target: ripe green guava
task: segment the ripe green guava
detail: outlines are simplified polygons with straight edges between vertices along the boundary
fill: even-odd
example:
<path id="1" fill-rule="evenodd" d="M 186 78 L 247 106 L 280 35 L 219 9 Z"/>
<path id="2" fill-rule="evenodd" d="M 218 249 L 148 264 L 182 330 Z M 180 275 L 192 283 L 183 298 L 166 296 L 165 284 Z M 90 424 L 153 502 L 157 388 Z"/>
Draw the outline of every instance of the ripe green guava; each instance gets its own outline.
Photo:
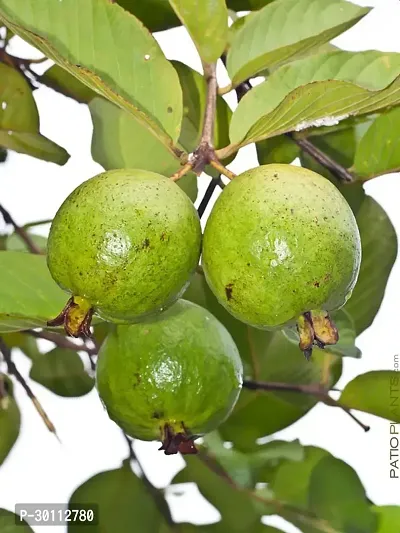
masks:
<path id="1" fill-rule="evenodd" d="M 311 347 L 314 342 L 322 347 L 326 344 L 335 344 L 339 338 L 336 330 L 327 313 L 341 308 L 350 296 L 358 276 L 361 257 L 360 237 L 355 218 L 349 206 L 337 188 L 325 178 L 307 169 L 281 164 L 271 164 L 252 169 L 236 177 L 224 190 L 217 200 L 208 220 L 204 233 L 202 262 L 207 282 L 219 301 L 233 316 L 246 323 L 262 329 L 274 329 L 297 323 L 301 341 L 300 346 L 308 357 L 311 353 Z"/>
<path id="2" fill-rule="evenodd" d="M 165 454 L 184 453 L 197 453 L 192 440 L 214 429 L 226 419 L 236 403 L 242 384 L 242 363 L 234 341 L 223 325 L 210 313 L 202 307 L 181 299 L 166 311 L 142 323 L 118 326 L 110 333 L 100 349 L 96 377 L 97 389 L 111 419 L 115 422 L 131 437 L 143 440 L 160 440 Z"/>
<path id="3" fill-rule="evenodd" d="M 93 312 L 107 320 L 119 323 L 128 323 L 160 311 L 170 305 L 181 295 L 198 263 L 201 244 L 201 229 L 198 215 L 190 199 L 176 184 L 161 175 L 142 170 L 113 170 L 96 176 L 77 187 L 68 197 L 57 212 L 51 227 L 48 243 L 47 263 L 52 276 L 59 286 L 72 295 L 66 307 L 49 325 L 64 325 L 68 334 L 75 336 L 90 334 L 89 326 Z"/>

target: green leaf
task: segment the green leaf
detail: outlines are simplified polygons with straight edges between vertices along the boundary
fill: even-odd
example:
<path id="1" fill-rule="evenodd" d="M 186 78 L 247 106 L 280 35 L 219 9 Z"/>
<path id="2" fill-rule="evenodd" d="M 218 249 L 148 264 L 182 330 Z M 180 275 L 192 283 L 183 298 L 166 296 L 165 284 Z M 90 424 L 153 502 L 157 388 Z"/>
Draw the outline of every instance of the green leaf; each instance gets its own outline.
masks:
<path id="1" fill-rule="evenodd" d="M 129 112 L 173 153 L 174 149 L 173 144 L 179 136 L 182 113 L 182 100 L 178 77 L 174 69 L 164 56 L 159 46 L 152 36 L 136 18 L 118 5 L 107 0 L 74 0 L 49 2 L 45 0 L 0 0 L 0 18 L 17 34 L 35 46 L 51 59 L 64 68 L 93 90 L 112 101 Z M 76 18 L 79 12 L 79 25 Z"/>
<path id="2" fill-rule="evenodd" d="M 15 514 L 5 509 L 0 509 L 0 529 L 1 533 L 34 533 L 30 526 L 23 520 L 19 519 L 18 515 Z"/>
<path id="3" fill-rule="evenodd" d="M 106 170 L 121 168 L 138 168 L 157 172 L 166 176 L 172 175 L 180 166 L 179 159 L 171 153 L 161 141 L 155 137 L 139 122 L 128 113 L 102 98 L 95 98 L 90 102 L 89 107 L 91 113 L 93 124 L 92 153 L 93 159 L 103 166 Z M 186 191 L 193 201 L 197 198 L 197 180 L 195 175 L 192 173 L 179 180 L 178 185 Z"/>
<path id="4" fill-rule="evenodd" d="M 17 70 L 0 62 L 0 146 L 41 159 L 64 165 L 69 158 L 69 154 L 62 148 L 39 133 L 39 117 L 37 108 L 29 86 L 24 77 Z"/>
<path id="5" fill-rule="evenodd" d="M 398 403 L 398 395 L 400 380 L 399 373 L 395 371 L 382 370 L 380 371 L 372 371 L 359 375 L 347 384 L 340 397 L 339 401 L 342 405 L 388 419 L 393 422 L 400 423 L 400 411 Z"/>
<path id="6" fill-rule="evenodd" d="M 356 472 L 346 463 L 332 456 L 328 456 L 319 461 L 311 473 L 309 488 L 309 508 L 319 517 L 328 521 L 330 525 L 346 533 L 376 533 L 377 519 L 370 506 L 363 486 Z"/>
<path id="7" fill-rule="evenodd" d="M 242 29 L 235 34 L 227 59 L 227 68 L 232 81 L 236 85 L 248 78 L 252 77 L 264 69 L 278 66 L 294 59 L 311 50 L 319 47 L 354 25 L 369 12 L 370 8 L 361 8 L 351 3 L 340 0 L 315 0 L 311 2 L 307 0 L 277 0 L 255 13 L 248 16 Z"/>
<path id="8" fill-rule="evenodd" d="M 183 118 L 181 132 L 179 141 L 186 151 L 191 152 L 197 147 L 200 141 L 203 126 L 207 92 L 207 85 L 203 76 L 186 65 L 178 61 L 173 61 L 172 63 L 178 74 L 183 93 Z M 216 118 L 214 130 L 214 145 L 217 149 L 226 146 L 229 142 L 229 124 L 231 119 L 232 113 L 229 107 L 223 98 L 219 96 L 217 100 Z"/>
<path id="9" fill-rule="evenodd" d="M 202 526 L 197 526 L 193 524 L 179 524 L 179 533 L 226 533 L 230 531 L 229 527 L 225 521 L 221 521 L 216 523 L 208 525 Z M 277 528 L 265 525 L 261 523 L 258 523 L 249 529 L 246 529 L 246 533 L 283 533 L 282 530 L 278 530 Z"/>
<path id="10" fill-rule="evenodd" d="M 389 111 L 377 117 L 371 125 L 359 143 L 356 150 L 354 164 L 350 170 L 354 172 L 364 180 L 370 179 L 383 174 L 400 170 L 400 141 L 398 133 L 400 129 L 400 106 Z"/>
<path id="11" fill-rule="evenodd" d="M 199 4 L 198 0 L 170 0 L 170 3 L 180 20 L 186 27 L 198 50 L 200 56 L 204 62 L 211 63 L 217 61 L 220 57 L 224 50 L 228 39 L 228 14 L 225 0 L 208 0 Z"/>
<path id="12" fill-rule="evenodd" d="M 77 397 L 82 396 L 90 392 L 94 385 L 94 380 L 86 372 L 82 361 L 79 355 L 74 351 L 57 347 L 49 352 L 35 359 L 30 371 L 30 378 L 39 383 L 59 396 L 68 397 Z"/>
<path id="13" fill-rule="evenodd" d="M 319 382 L 325 353 L 315 348 L 311 362 L 306 361 L 298 347 L 288 341 L 282 332 L 269 332 L 250 327 L 237 320 L 220 305 L 208 287 L 202 274 L 195 274 L 184 298 L 204 307 L 214 314 L 228 329 L 235 341 L 244 364 L 245 377 L 259 380 L 302 384 Z M 272 434 L 288 426 L 306 414 L 317 403 L 314 397 L 286 392 L 256 392 L 243 389 L 234 410 L 229 418 L 219 429 L 224 440 L 233 442 L 236 448 L 243 450 L 254 449 L 256 439 Z M 341 359 L 334 357 L 331 380 L 333 384 L 341 374 Z"/>
<path id="14" fill-rule="evenodd" d="M 237 11 L 254 10 L 259 9 L 270 3 L 275 0 L 227 0 L 227 6 L 231 9 Z"/>
<path id="15" fill-rule="evenodd" d="M 337 344 L 329 347 L 330 352 L 341 356 L 359 358 L 361 357 L 361 351 L 355 346 L 356 336 L 354 322 L 350 314 L 344 309 L 343 309 L 331 314 L 331 315 L 339 331 L 339 340 Z M 299 337 L 296 328 L 287 328 L 282 331 L 288 339 L 293 343 L 297 345 L 299 344 Z"/>
<path id="16" fill-rule="evenodd" d="M 373 198 L 364 195 L 356 213 L 356 218 L 360 233 L 362 248 L 362 258 L 359 278 L 351 296 L 344 309 L 352 316 L 357 334 L 359 334 L 371 325 L 381 305 L 390 273 L 397 255 L 397 238 L 395 230 L 388 216 L 384 210 Z"/>
<path id="17" fill-rule="evenodd" d="M 20 429 L 20 412 L 17 404 L 14 398 L 13 391 L 13 385 L 10 379 L 0 372 L 1 385 L 5 388 L 7 395 L 4 399 L 0 397 L 0 465 L 2 465 L 15 443 L 18 437 Z M 0 512 L 0 531 L 4 532 L 1 526 L 2 520 L 1 509 Z"/>
<path id="18" fill-rule="evenodd" d="M 373 506 L 372 509 L 378 516 L 378 528 L 377 533 L 394 533 L 397 527 L 400 522 L 400 506 Z"/>
<path id="19" fill-rule="evenodd" d="M 66 70 L 58 65 L 55 64 L 46 71 L 43 75 L 39 77 L 39 82 L 68 97 L 72 98 L 78 102 L 87 104 L 98 94 L 81 82 Z"/>
<path id="20" fill-rule="evenodd" d="M 12 348 L 16 348 L 20 349 L 23 353 L 33 361 L 33 360 L 42 355 L 38 347 L 37 339 L 28 334 L 18 331 L 10 333 L 2 333 L 1 336 L 5 342 L 8 347 Z"/>
<path id="21" fill-rule="evenodd" d="M 90 526 L 90 531 L 96 533 L 126 533 L 127 531 L 156 532 L 161 524 L 161 517 L 152 497 L 143 482 L 132 471 L 127 460 L 120 469 L 103 472 L 92 477 L 75 490 L 70 499 L 69 506 L 80 504 L 97 504 L 99 521 L 98 526 Z M 74 533 L 87 530 L 87 524 L 70 522 L 67 533 Z"/>
<path id="22" fill-rule="evenodd" d="M 7 237 L 6 244 L 6 249 L 9 251 L 20 251 L 29 252 L 26 244 L 18 234 L 13 233 Z M 47 244 L 47 240 L 45 237 L 28 232 L 29 235 L 33 242 L 41 249 L 43 253 L 45 253 Z"/>
<path id="23" fill-rule="evenodd" d="M 170 5 L 169 0 L 146 0 L 144 3 L 143 0 L 117 0 L 118 4 L 141 20 L 146 27 L 152 32 L 166 30 L 180 25 L 180 22 Z"/>
<path id="24" fill-rule="evenodd" d="M 233 115 L 230 127 L 231 142 L 243 145 L 290 131 L 299 131 L 314 126 L 333 125 L 350 116 L 370 113 L 400 103 L 400 54 L 373 51 L 361 52 L 336 51 L 331 53 L 311 56 L 282 67 L 273 73 L 267 80 L 251 90 L 241 101 Z"/>
<path id="25" fill-rule="evenodd" d="M 175 484 L 191 482 L 195 482 L 203 496 L 217 508 L 220 513 L 228 531 L 247 531 L 259 523 L 262 512 L 254 504 L 251 498 L 251 493 L 244 489 L 236 488 L 229 483 L 224 477 L 215 472 L 213 468 L 214 462 L 211 458 L 203 460 L 196 456 L 185 456 L 186 467 L 177 474 L 171 483 Z"/>
<path id="26" fill-rule="evenodd" d="M 8 332 L 41 327 L 45 327 L 48 320 L 55 317 L 65 305 L 66 296 L 52 279 L 47 268 L 45 257 L 19 252 L 0 251 L 0 332 Z"/>
<path id="27" fill-rule="evenodd" d="M 291 139 L 283 134 L 279 136 L 270 138 L 256 144 L 257 153 L 259 164 L 262 165 L 276 163 L 283 163 L 290 164 L 298 157 L 300 150 L 296 143 Z"/>
<path id="28" fill-rule="evenodd" d="M 318 463 L 326 457 L 330 456 L 329 452 L 323 449 L 311 446 L 305 446 L 304 451 L 305 456 L 301 462 L 289 460 L 285 461 L 278 467 L 272 480 L 271 479 L 270 487 L 273 492 L 275 497 L 280 500 L 291 504 L 301 508 L 308 508 L 308 496 L 311 476 L 312 472 Z"/>

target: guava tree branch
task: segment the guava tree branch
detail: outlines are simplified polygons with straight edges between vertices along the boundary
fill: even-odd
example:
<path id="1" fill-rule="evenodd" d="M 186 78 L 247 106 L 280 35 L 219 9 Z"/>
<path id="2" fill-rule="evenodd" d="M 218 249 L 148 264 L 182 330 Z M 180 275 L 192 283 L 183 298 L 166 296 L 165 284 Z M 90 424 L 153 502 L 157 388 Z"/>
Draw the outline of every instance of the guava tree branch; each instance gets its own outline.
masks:
<path id="1" fill-rule="evenodd" d="M 348 170 L 334 160 L 327 154 L 314 145 L 312 142 L 305 138 L 301 139 L 296 137 L 292 132 L 285 133 L 285 135 L 294 141 L 301 149 L 303 151 L 307 153 L 317 162 L 323 166 L 333 174 L 338 179 L 346 183 L 350 183 L 354 181 L 354 178 Z M 250 80 L 246 80 L 237 86 L 235 89 L 238 101 L 239 102 L 252 88 Z M 226 155 L 230 155 L 228 151 Z"/>
<path id="2" fill-rule="evenodd" d="M 294 384 L 275 382 L 268 382 L 249 380 L 243 380 L 243 387 L 255 391 L 259 390 L 268 391 L 281 391 L 298 393 L 311 395 L 315 397 L 321 402 L 333 407 L 339 407 L 344 411 L 366 432 L 370 430 L 370 427 L 366 425 L 359 420 L 351 413 L 350 409 L 329 396 L 328 390 L 319 384 Z"/>
<path id="3" fill-rule="evenodd" d="M 11 375 L 13 375 L 23 388 L 33 404 L 49 431 L 51 432 L 58 438 L 54 424 L 52 423 L 47 414 L 38 400 L 35 396 L 24 378 L 19 371 L 15 364 L 12 360 L 11 350 L 0 336 L 0 350 L 3 355 L 5 361 L 7 365 L 8 373 Z"/>
<path id="4" fill-rule="evenodd" d="M 79 344 L 57 333 L 52 332 L 43 330 L 41 331 L 28 330 L 22 333 L 24 333 L 35 338 L 47 340 L 54 343 L 56 346 L 67 349 L 75 351 L 83 351 L 87 353 L 91 356 L 97 356 L 97 349 L 94 347 L 89 347 L 85 342 L 79 343 Z"/>
<path id="5" fill-rule="evenodd" d="M 211 178 L 211 180 L 207 188 L 203 198 L 199 206 L 198 210 L 198 214 L 200 218 L 202 217 L 205 211 L 217 185 L 219 185 L 220 188 L 224 188 L 225 186 L 222 181 L 220 176 L 217 178 Z"/>
<path id="6" fill-rule="evenodd" d="M 14 220 L 8 211 L 0 204 L 0 212 L 6 224 L 9 224 L 13 226 L 15 233 L 19 235 L 24 242 L 28 248 L 30 252 L 37 254 L 41 254 L 42 252 L 38 246 L 34 242 L 30 236 L 25 229 L 19 226 Z"/>

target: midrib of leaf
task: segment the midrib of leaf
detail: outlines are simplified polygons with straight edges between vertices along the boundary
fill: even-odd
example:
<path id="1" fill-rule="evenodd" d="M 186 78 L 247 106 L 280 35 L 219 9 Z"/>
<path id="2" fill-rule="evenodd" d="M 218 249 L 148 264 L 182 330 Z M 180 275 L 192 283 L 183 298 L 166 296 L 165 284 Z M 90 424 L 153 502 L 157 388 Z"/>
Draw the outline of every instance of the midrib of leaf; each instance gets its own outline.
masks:
<path id="1" fill-rule="evenodd" d="M 163 143 L 173 156 L 179 161 L 185 154 L 182 150 L 175 146 L 170 136 L 153 120 L 143 111 L 134 105 L 108 86 L 105 83 L 100 77 L 88 68 L 73 65 L 59 54 L 55 49 L 47 40 L 31 31 L 21 27 L 15 24 L 2 13 L 0 17 L 5 23 L 14 33 L 22 35 L 25 40 L 37 48 L 40 43 L 40 50 L 48 57 L 57 63 L 87 86 L 128 112 L 155 136 L 159 141 Z"/>

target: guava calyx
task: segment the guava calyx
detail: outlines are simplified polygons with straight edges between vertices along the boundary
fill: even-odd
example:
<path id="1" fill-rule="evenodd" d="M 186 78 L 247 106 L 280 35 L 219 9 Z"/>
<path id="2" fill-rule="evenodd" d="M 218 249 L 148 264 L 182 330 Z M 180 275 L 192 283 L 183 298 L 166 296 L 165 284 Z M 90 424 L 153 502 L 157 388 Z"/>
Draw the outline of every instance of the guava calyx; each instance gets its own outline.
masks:
<path id="1" fill-rule="evenodd" d="M 184 455 L 193 454 L 197 454 L 198 452 L 193 440 L 193 437 L 189 435 L 183 423 L 181 423 L 183 432 L 175 432 L 173 427 L 169 424 L 165 424 L 162 433 L 162 445 L 159 449 L 159 451 L 164 451 L 164 455 L 170 455 L 177 454 L 178 452 Z"/>
<path id="2" fill-rule="evenodd" d="M 312 354 L 313 344 L 322 349 L 324 349 L 326 345 L 333 345 L 337 343 L 339 339 L 338 329 L 329 315 L 329 313 L 323 310 L 318 311 L 309 311 L 300 316 L 297 322 L 297 329 L 300 338 L 299 347 L 303 352 L 307 360 L 309 360 Z"/>
<path id="3" fill-rule="evenodd" d="M 85 337 L 91 337 L 90 327 L 94 309 L 86 299 L 78 296 L 72 296 L 58 316 L 47 322 L 47 325 L 51 327 L 55 327 L 63 325 L 67 335 L 77 338 L 82 336 Z"/>

